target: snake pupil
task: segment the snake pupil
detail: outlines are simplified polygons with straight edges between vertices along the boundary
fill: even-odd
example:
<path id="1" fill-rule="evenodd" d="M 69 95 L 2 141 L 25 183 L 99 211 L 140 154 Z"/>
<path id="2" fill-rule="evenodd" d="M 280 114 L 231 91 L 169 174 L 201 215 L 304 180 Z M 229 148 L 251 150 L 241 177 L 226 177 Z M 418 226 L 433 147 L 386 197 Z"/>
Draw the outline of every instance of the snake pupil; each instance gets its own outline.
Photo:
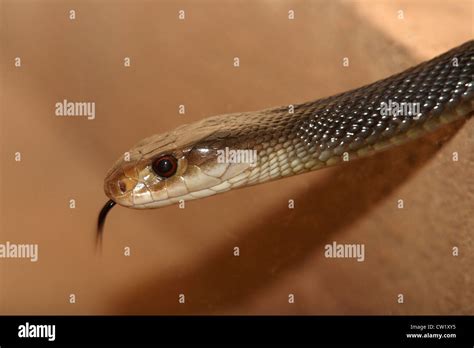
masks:
<path id="1" fill-rule="evenodd" d="M 166 178 L 170 177 L 175 174 L 175 173 L 177 169 L 177 164 L 176 160 L 173 156 L 169 155 L 165 155 L 157 159 L 153 162 L 152 167 L 155 173 L 160 176 Z"/>

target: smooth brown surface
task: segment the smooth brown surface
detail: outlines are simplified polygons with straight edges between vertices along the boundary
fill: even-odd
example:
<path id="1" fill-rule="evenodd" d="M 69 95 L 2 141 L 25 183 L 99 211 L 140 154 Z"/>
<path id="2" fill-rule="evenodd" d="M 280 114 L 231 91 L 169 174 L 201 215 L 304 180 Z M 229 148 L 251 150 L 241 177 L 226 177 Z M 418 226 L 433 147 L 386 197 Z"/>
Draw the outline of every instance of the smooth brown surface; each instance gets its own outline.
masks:
<path id="1" fill-rule="evenodd" d="M 0 313 L 5 314 L 196 314 L 474 314 L 473 244 L 474 166 L 474 121 L 459 122 L 432 135 L 366 159 L 333 168 L 187 203 L 185 210 L 174 206 L 156 210 L 139 211 L 117 207 L 109 213 L 101 255 L 94 250 L 96 216 L 106 200 L 102 187 L 104 174 L 118 157 L 140 139 L 207 116 L 301 102 L 347 90 L 387 76 L 472 39 L 473 6 L 471 1 L 226 1 L 122 1 L 118 2 L 60 1 L 3 1 L 1 7 L 1 202 L 0 243 L 39 243 L 39 261 L 0 259 Z M 96 102 L 96 119 L 55 117 L 54 105 L 64 99 Z M 325 243 L 365 243 L 366 261 L 324 258 Z M 186 21 L 178 21 L 177 11 L 186 9 Z M 132 67 L 123 68 L 123 57 L 131 56 Z M 22 68 L 14 68 L 13 57 L 22 57 Z M 76 21 L 67 19 L 70 8 L 77 10 Z M 295 9 L 296 20 L 287 20 L 288 9 Z M 186 115 L 178 115 L 178 104 L 186 104 Z M 178 304 L 178 293 L 186 294 L 186 304 Z M 231 65 L 237 55 L 242 65 L 237 69 Z M 288 199 L 295 199 L 295 210 L 288 210 Z M 22 152 L 22 162 L 13 161 L 16 151 Z M 396 303 L 399 293 L 405 294 L 405 304 Z M 342 67 L 342 57 L 350 58 L 350 67 Z M 131 257 L 123 256 L 123 247 L 131 247 Z M 69 209 L 69 199 L 76 199 L 77 209 Z M 295 294 L 296 303 L 288 304 L 288 293 Z M 76 304 L 68 303 L 70 293 L 77 295 Z M 460 248 L 460 256 L 452 256 L 453 245 Z M 396 208 L 399 198 L 405 201 L 405 209 Z M 233 257 L 233 247 L 238 246 L 242 255 Z M 404 11 L 405 20 L 397 19 L 399 9 Z M 452 161 L 453 152 L 459 153 L 459 162 Z"/>

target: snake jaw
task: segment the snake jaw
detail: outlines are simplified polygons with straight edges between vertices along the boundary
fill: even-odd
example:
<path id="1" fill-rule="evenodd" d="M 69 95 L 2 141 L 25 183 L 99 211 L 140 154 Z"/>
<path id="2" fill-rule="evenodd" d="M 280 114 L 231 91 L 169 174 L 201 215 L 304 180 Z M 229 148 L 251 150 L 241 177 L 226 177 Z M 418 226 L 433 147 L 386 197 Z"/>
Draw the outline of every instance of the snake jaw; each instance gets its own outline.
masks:
<path id="1" fill-rule="evenodd" d="M 228 190 L 231 186 L 224 178 L 208 175 L 205 169 L 212 164 L 208 163 L 208 165 L 188 165 L 187 170 L 180 175 L 176 175 L 171 178 L 159 181 L 154 184 L 147 184 L 151 197 L 145 198 L 137 198 L 136 191 L 132 191 L 133 199 L 135 203 L 131 208 L 140 209 L 148 209 L 162 207 L 179 203 L 182 201 L 188 201 L 210 196 Z M 221 172 L 223 177 L 228 173 L 233 176 L 237 176 L 249 166 L 234 168 L 232 165 L 220 164 L 215 165 L 224 167 L 218 170 L 214 168 L 212 173 Z"/>

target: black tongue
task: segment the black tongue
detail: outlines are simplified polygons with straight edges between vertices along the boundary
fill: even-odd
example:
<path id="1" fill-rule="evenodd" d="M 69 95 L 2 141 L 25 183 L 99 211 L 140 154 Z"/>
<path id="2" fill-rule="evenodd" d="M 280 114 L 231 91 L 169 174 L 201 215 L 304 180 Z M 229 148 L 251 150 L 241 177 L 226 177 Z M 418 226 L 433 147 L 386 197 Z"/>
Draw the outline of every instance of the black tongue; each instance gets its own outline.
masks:
<path id="1" fill-rule="evenodd" d="M 110 200 L 106 202 L 104 206 L 100 212 L 98 217 L 97 232 L 97 245 L 101 245 L 103 232 L 103 229 L 105 222 L 106 217 L 109 211 L 113 208 L 116 203 L 112 200 Z"/>

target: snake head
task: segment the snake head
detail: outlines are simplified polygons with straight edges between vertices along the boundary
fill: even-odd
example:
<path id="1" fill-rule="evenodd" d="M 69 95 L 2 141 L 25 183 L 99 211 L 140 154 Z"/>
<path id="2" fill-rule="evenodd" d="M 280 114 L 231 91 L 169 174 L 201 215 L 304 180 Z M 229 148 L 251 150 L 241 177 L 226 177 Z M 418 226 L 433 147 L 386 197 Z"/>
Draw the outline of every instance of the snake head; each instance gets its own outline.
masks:
<path id="1" fill-rule="evenodd" d="M 155 208 L 177 203 L 183 200 L 191 200 L 205 197 L 229 190 L 239 185 L 250 173 L 255 164 L 249 161 L 236 163 L 231 163 L 222 159 L 226 146 L 232 143 L 232 139 L 229 135 L 216 132 L 216 128 L 207 119 L 206 123 L 187 125 L 181 127 L 172 132 L 153 136 L 143 140 L 126 153 L 115 164 L 106 176 L 104 184 L 105 193 L 112 200 L 120 205 L 138 209 Z"/>

